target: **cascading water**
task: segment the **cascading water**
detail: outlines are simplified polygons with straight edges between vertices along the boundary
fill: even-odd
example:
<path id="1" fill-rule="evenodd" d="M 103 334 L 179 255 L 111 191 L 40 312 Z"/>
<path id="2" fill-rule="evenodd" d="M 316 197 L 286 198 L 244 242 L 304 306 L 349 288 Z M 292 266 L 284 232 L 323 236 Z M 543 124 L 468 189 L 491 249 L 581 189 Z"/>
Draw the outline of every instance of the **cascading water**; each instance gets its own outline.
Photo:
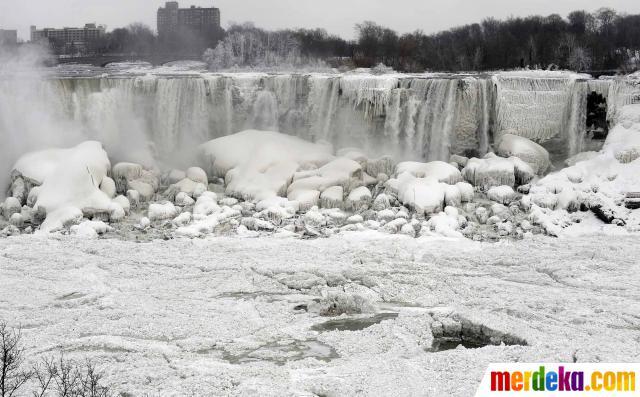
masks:
<path id="1" fill-rule="evenodd" d="M 250 128 L 280 131 L 312 141 L 328 141 L 336 147 L 359 147 L 371 156 L 388 154 L 407 160 L 448 160 L 451 153 L 479 156 L 491 150 L 492 141 L 505 133 L 514 133 L 542 143 L 551 140 L 562 141 L 561 151 L 567 155 L 580 151 L 585 129 L 586 95 L 592 91 L 601 92 L 607 99 L 611 120 L 622 105 L 638 100 L 638 85 L 622 79 L 592 80 L 568 73 L 500 73 L 491 77 L 475 76 L 335 74 L 239 74 L 136 75 L 109 75 L 75 78 L 45 77 L 22 82 L 5 78 L 0 83 L 0 133 L 11 148 L 12 157 L 6 155 L 0 173 L 5 176 L 13 160 L 24 151 L 40 147 L 69 145 L 83 139 L 94 139 L 102 141 L 114 161 L 132 161 L 150 164 L 159 161 L 175 166 L 187 166 L 193 163 L 193 149 L 202 142 Z M 27 139 L 13 139 L 20 133 L 34 137 Z M 19 115 L 30 114 L 24 121 Z M 37 145 L 23 143 L 37 140 Z"/>

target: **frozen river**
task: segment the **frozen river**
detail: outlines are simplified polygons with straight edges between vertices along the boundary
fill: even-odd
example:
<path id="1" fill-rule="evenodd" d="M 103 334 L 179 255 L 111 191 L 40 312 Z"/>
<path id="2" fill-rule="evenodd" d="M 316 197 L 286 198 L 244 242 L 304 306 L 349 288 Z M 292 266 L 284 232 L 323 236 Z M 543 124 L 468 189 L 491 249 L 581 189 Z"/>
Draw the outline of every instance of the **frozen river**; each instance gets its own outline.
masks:
<path id="1" fill-rule="evenodd" d="M 360 233 L 347 233 L 328 239 L 305 240 L 273 237 L 159 241 L 140 243 L 112 240 L 80 240 L 65 236 L 42 238 L 31 236 L 0 239 L 0 317 L 13 326 L 21 325 L 27 350 L 31 358 L 63 351 L 66 357 L 80 360 L 91 357 L 106 373 L 106 381 L 118 391 L 136 395 L 299 395 L 303 396 L 388 395 L 468 396 L 474 392 L 489 362 L 640 362 L 640 248 L 638 236 L 591 236 L 558 238 L 534 238 L 518 242 L 478 243 L 467 240 L 415 239 Z M 342 308 L 350 308 L 349 313 L 330 318 Z"/>

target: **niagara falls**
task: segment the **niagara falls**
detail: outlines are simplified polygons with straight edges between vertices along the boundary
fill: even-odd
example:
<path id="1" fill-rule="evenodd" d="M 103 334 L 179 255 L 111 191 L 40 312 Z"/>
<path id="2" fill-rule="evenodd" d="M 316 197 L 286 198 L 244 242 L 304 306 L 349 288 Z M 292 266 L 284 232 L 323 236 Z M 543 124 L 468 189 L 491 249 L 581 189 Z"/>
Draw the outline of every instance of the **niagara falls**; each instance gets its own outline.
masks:
<path id="1" fill-rule="evenodd" d="M 486 7 L 466 0 L 450 5 L 418 1 L 324 2 L 193 0 L 194 5 L 179 2 L 37 0 L 31 4 L 0 4 L 0 396 L 429 396 L 554 395 L 557 390 L 584 395 L 635 395 L 640 359 L 640 10 L 634 1 L 620 0 L 610 9 L 595 0 L 586 0 L 581 11 L 563 1 L 531 5 L 501 2 Z"/>

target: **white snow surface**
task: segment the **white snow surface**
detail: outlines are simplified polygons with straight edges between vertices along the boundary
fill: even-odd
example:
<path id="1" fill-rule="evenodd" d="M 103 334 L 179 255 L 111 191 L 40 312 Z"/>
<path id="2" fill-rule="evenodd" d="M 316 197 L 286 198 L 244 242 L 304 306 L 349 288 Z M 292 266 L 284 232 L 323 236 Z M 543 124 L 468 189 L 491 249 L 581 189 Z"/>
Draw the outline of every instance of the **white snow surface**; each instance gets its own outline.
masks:
<path id="1" fill-rule="evenodd" d="M 36 182 L 41 183 L 34 208 L 43 208 L 46 212 L 46 218 L 40 229 L 43 233 L 58 229 L 77 217 L 76 214 L 70 218 L 69 214 L 79 212 L 87 214 L 102 212 L 109 214 L 114 210 L 114 204 L 109 196 L 100 190 L 100 185 L 112 166 L 100 142 L 88 141 L 69 149 L 50 149 L 29 153 L 19 159 L 13 168 L 13 173 L 21 175 Z"/>
<path id="2" fill-rule="evenodd" d="M 63 351 L 67 359 L 92 359 L 105 374 L 105 380 L 117 392 L 138 395 L 174 395 L 277 396 L 288 395 L 375 396 L 404 395 L 467 397 L 474 394 L 489 362 L 639 362 L 640 350 L 636 332 L 640 324 L 640 269 L 637 236 L 593 236 L 527 239 L 520 242 L 480 243 L 458 239 L 418 238 L 351 233 L 327 239 L 305 240 L 274 238 L 225 238 L 144 242 L 96 239 L 78 244 L 74 239 L 25 236 L 0 239 L 0 316 L 11 326 L 21 326 L 27 355 L 32 361 Z M 435 330 L 459 324 L 460 319 L 523 339 L 528 345 L 501 346 L 428 352 Z M 346 302 L 365 302 L 350 308 L 371 307 L 372 312 L 345 314 L 337 319 L 349 321 L 380 315 L 379 323 L 355 331 L 322 331 L 329 319 L 312 310 L 314 299 L 329 303 L 336 295 Z M 294 309 L 299 305 L 308 305 L 309 312 Z"/>
<path id="3" fill-rule="evenodd" d="M 225 177 L 227 194 L 248 199 L 263 200 L 276 196 L 285 194 L 289 183 L 296 171 L 306 167 L 316 168 L 325 164 L 333 159 L 331 145 L 314 144 L 292 136 L 270 131 L 247 130 L 236 134 L 216 139 L 203 144 L 199 148 L 200 156 L 206 170 L 210 176 Z"/>

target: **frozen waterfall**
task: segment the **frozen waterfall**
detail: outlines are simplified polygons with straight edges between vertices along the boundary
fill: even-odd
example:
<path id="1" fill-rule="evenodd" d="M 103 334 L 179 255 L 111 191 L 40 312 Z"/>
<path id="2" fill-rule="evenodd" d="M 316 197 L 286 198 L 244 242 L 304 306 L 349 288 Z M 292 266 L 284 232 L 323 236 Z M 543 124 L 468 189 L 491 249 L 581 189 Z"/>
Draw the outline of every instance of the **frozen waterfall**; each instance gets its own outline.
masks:
<path id="1" fill-rule="evenodd" d="M 621 106 L 640 100 L 638 84 L 624 79 L 592 80 L 587 76 L 558 72 L 505 72 L 487 76 L 428 75 L 312 74 L 265 74 L 261 73 L 108 75 L 72 78 L 50 77 L 24 85 L 8 79 L 0 81 L 0 135 L 19 151 L 23 151 L 18 135 L 29 136 L 28 141 L 37 141 L 43 135 L 42 142 L 66 144 L 76 135 L 102 141 L 116 161 L 152 162 L 156 160 L 175 165 L 186 163 L 194 147 L 205 141 L 247 129 L 276 130 L 312 141 L 329 141 L 336 148 L 357 146 L 372 156 L 390 154 L 404 160 L 448 160 L 453 153 L 479 157 L 491 150 L 492 141 L 506 133 L 520 135 L 541 143 L 554 142 L 567 156 L 581 151 L 585 131 L 586 99 L 589 92 L 597 92 L 607 99 L 609 117 L 613 120 Z M 32 114 L 25 121 L 18 114 Z"/>

